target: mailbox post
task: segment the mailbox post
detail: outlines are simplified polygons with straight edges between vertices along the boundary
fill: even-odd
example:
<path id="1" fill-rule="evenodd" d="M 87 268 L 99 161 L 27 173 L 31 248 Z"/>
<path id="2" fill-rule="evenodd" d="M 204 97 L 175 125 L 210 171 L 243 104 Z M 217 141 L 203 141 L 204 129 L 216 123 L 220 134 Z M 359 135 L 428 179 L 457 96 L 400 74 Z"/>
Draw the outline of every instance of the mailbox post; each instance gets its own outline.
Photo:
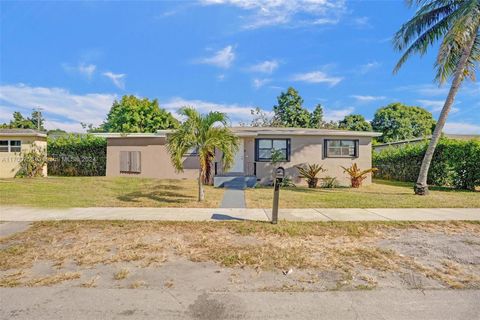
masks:
<path id="1" fill-rule="evenodd" d="M 274 189 L 273 205 L 272 210 L 272 224 L 277 224 L 278 222 L 278 215 L 279 195 L 280 185 L 282 182 L 284 178 L 285 174 L 285 170 L 283 167 L 279 167 L 275 170 Z"/>

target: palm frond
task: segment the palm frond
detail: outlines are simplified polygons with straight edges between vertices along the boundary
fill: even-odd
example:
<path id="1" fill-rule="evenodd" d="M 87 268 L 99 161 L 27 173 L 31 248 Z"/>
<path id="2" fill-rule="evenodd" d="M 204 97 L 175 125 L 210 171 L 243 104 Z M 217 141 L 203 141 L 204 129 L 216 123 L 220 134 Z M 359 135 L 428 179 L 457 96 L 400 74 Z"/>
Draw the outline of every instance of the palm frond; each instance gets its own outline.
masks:
<path id="1" fill-rule="evenodd" d="M 475 52 L 478 48 L 479 44 L 478 35 L 480 23 L 480 4 L 476 4 L 474 3 L 465 8 L 465 12 L 460 19 L 458 19 L 445 36 L 439 49 L 439 53 L 436 60 L 435 67 L 437 69 L 436 76 L 436 80 L 441 83 L 445 82 L 449 78 L 453 75 L 457 67 L 461 57 L 466 47 L 471 45 L 473 40 L 473 46 L 466 65 L 463 77 L 467 76 L 474 79 L 476 66 L 479 60 L 475 58 Z"/>
<path id="2" fill-rule="evenodd" d="M 425 31 L 418 36 L 415 41 L 412 42 L 401 57 L 397 63 L 394 69 L 394 73 L 398 72 L 401 67 L 410 57 L 412 55 L 416 53 L 423 55 L 427 52 L 428 48 L 432 45 L 444 35 L 448 31 L 450 26 L 456 15 L 452 14 L 443 18 L 435 24 Z M 397 50 L 401 50 L 410 42 L 401 42 L 402 35 L 400 30 L 395 36 L 394 40 L 395 44 L 394 45 Z"/>

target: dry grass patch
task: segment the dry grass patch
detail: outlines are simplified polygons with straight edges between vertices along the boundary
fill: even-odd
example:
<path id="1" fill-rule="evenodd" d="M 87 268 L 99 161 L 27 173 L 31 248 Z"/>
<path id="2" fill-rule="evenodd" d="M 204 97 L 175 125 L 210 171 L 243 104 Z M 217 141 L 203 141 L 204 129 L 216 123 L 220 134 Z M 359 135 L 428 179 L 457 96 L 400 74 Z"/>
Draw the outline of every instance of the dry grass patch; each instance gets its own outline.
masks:
<path id="1" fill-rule="evenodd" d="M 129 274 L 129 270 L 125 268 L 122 269 L 118 271 L 114 274 L 114 279 L 117 280 L 121 280 L 126 279 Z"/>
<path id="2" fill-rule="evenodd" d="M 75 278 L 76 274 L 61 273 L 42 279 L 29 279 L 23 274 L 14 274 L 19 270 L 29 269 L 39 260 L 49 261 L 60 269 L 68 262 L 72 262 L 79 269 L 118 263 L 128 263 L 133 267 L 159 266 L 166 261 L 184 256 L 194 262 L 212 261 L 229 268 L 250 268 L 273 271 L 295 269 L 341 272 L 346 284 L 361 270 L 373 269 L 382 272 L 403 272 L 412 271 L 423 274 L 454 288 L 477 285 L 479 279 L 463 265 L 445 264 L 440 268 L 423 265 L 412 257 L 402 255 L 395 251 L 378 247 L 378 241 L 382 239 L 393 239 L 404 231 L 419 230 L 428 234 L 461 235 L 466 233 L 480 235 L 480 223 L 464 222 L 360 222 L 351 223 L 331 222 L 283 222 L 277 225 L 259 222 L 178 222 L 65 221 L 61 222 L 36 222 L 29 230 L 0 241 L 4 248 L 0 250 L 0 271 L 9 272 L 8 276 L 2 277 L 1 284 L 6 286 L 25 285 L 48 285 Z M 118 280 L 128 277 L 128 269 L 118 271 L 113 277 Z M 365 285 L 372 286 L 376 281 L 367 281 Z"/>
<path id="3" fill-rule="evenodd" d="M 57 284 L 62 282 L 71 280 L 78 279 L 82 276 L 79 272 L 67 272 L 65 273 L 58 273 L 56 274 L 43 277 L 34 278 L 24 283 L 24 285 L 31 287 L 42 286 L 49 286 Z"/>

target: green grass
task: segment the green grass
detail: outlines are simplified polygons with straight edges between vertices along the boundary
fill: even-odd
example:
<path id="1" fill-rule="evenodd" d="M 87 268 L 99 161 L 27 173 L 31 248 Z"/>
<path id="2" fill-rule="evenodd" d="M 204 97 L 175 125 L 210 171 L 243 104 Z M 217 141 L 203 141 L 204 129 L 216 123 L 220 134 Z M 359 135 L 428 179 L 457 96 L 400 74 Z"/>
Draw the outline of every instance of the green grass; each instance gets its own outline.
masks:
<path id="1" fill-rule="evenodd" d="M 413 194 L 413 184 L 411 183 L 381 180 L 374 180 L 373 184 L 367 186 L 363 186 L 358 189 L 348 188 L 324 189 L 325 188 L 310 189 L 306 187 L 284 188 L 280 191 L 280 207 L 285 208 L 456 208 L 476 208 L 480 207 L 480 192 L 465 191 L 439 187 L 431 187 L 429 196 L 417 196 Z M 247 206 L 251 208 L 268 208 L 272 206 L 273 191 L 271 187 L 261 187 L 252 189 L 246 191 L 246 198 Z"/>
<path id="2" fill-rule="evenodd" d="M 206 185 L 206 201 L 202 203 L 197 202 L 197 183 L 193 180 L 166 180 L 139 178 L 77 177 L 47 177 L 49 178 L 17 179 L 0 179 L 0 206 L 21 206 L 66 208 L 71 207 L 218 207 L 224 191 Z"/>

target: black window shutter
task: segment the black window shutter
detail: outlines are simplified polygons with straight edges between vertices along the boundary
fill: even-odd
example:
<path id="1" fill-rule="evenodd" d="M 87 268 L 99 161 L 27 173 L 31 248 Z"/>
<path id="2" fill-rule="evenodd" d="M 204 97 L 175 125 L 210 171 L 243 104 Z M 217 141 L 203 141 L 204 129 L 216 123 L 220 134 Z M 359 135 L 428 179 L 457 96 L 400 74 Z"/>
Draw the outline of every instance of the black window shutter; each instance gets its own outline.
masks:
<path id="1" fill-rule="evenodd" d="M 259 140 L 257 139 L 255 139 L 255 161 L 259 161 Z"/>

